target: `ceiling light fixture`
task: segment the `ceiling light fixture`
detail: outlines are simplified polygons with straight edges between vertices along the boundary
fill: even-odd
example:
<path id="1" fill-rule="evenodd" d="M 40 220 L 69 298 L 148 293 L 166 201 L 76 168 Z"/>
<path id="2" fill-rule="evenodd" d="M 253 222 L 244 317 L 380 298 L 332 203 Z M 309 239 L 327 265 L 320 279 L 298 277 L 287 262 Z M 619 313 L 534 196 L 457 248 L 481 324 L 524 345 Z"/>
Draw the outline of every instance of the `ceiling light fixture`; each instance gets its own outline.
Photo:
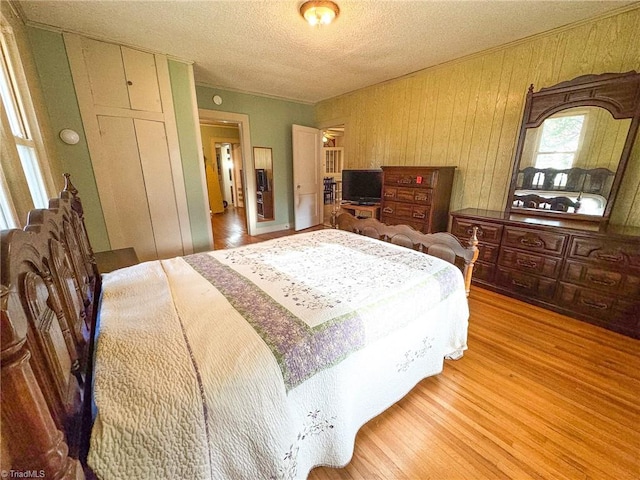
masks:
<path id="1" fill-rule="evenodd" d="M 314 0 L 303 3 L 300 7 L 300 13 L 307 21 L 312 26 L 325 24 L 330 24 L 339 14 L 339 8 L 337 4 L 331 1 L 312 1 Z"/>

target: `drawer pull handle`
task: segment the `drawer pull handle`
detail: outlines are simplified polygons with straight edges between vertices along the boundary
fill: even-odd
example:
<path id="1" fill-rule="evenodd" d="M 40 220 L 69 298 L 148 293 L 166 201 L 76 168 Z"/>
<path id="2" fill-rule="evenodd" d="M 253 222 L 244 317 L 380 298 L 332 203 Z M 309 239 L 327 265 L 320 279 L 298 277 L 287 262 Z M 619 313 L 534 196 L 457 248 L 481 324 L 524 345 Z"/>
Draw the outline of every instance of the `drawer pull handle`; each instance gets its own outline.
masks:
<path id="1" fill-rule="evenodd" d="M 384 209 L 383 207 L 383 212 L 388 214 L 392 214 L 394 212 L 393 208 L 389 207 L 385 207 Z"/>
<path id="2" fill-rule="evenodd" d="M 514 279 L 512 279 L 512 284 L 519 287 L 530 289 L 532 288 L 531 284 L 524 282 L 519 281 Z"/>
<path id="3" fill-rule="evenodd" d="M 533 269 L 537 267 L 537 262 L 536 262 L 529 260 L 520 259 L 516 259 L 516 263 L 517 265 L 525 268 L 529 268 Z"/>
<path id="4" fill-rule="evenodd" d="M 412 215 L 413 218 L 422 219 L 424 219 L 426 216 L 426 214 L 417 212 L 414 212 Z"/>
<path id="5" fill-rule="evenodd" d="M 520 239 L 520 243 L 525 246 L 532 247 L 541 247 L 545 244 L 539 239 L 533 239 L 525 237 L 524 237 Z"/>
<path id="6" fill-rule="evenodd" d="M 384 197 L 387 198 L 394 198 L 395 196 L 395 192 L 385 192 Z"/>
<path id="7" fill-rule="evenodd" d="M 615 280 L 603 277 L 592 276 L 590 275 L 586 277 L 589 281 L 595 284 L 606 286 L 612 286 L 616 284 L 617 283 Z"/>
<path id="8" fill-rule="evenodd" d="M 595 255 L 598 259 L 610 262 L 620 262 L 624 261 L 624 255 L 620 252 L 616 254 L 610 254 L 598 252 L 596 252 Z"/>
<path id="9" fill-rule="evenodd" d="M 607 304 L 601 303 L 595 301 L 591 301 L 586 299 L 581 299 L 581 303 L 589 307 L 601 310 L 608 308 Z"/>
<path id="10" fill-rule="evenodd" d="M 416 201 L 425 201 L 427 200 L 427 196 L 423 195 L 416 195 L 415 198 Z"/>

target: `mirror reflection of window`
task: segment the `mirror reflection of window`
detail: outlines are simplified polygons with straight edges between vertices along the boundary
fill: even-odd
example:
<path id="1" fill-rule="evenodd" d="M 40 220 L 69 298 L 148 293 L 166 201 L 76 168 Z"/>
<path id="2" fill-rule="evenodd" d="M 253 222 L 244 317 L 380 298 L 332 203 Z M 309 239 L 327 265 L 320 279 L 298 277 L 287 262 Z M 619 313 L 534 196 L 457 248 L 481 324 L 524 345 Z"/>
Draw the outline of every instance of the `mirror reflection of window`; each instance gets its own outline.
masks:
<path id="1" fill-rule="evenodd" d="M 586 114 L 578 114 L 552 117 L 545 120 L 540 134 L 535 164 L 535 168 L 544 168 L 567 169 L 572 167 L 580 146 L 584 126 L 586 123 Z"/>

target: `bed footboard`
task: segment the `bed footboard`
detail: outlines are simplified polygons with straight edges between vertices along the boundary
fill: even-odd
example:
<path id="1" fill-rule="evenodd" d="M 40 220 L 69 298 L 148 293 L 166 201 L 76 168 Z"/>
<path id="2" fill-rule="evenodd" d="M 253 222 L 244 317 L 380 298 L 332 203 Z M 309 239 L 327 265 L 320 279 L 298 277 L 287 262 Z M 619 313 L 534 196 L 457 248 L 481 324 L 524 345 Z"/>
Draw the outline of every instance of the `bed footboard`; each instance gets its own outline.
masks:
<path id="1" fill-rule="evenodd" d="M 26 228 L 1 231 L 1 357 L 2 469 L 12 477 L 32 476 L 55 479 L 84 479 L 83 463 L 90 422 L 90 400 L 92 344 L 96 312 L 94 306 L 99 294 L 100 280 L 84 224 L 82 207 L 76 191 L 66 174 L 66 184 L 59 197 L 51 200 L 47 209 L 31 210 Z"/>
<path id="2" fill-rule="evenodd" d="M 337 218 L 337 228 L 396 244 L 435 256 L 453 264 L 461 263 L 467 296 L 469 295 L 474 264 L 478 256 L 478 250 L 477 227 L 474 227 L 468 246 L 463 246 L 456 237 L 446 232 L 427 234 L 421 233 L 406 225 L 387 225 L 373 218 L 359 219 L 348 213 L 342 213 Z"/>

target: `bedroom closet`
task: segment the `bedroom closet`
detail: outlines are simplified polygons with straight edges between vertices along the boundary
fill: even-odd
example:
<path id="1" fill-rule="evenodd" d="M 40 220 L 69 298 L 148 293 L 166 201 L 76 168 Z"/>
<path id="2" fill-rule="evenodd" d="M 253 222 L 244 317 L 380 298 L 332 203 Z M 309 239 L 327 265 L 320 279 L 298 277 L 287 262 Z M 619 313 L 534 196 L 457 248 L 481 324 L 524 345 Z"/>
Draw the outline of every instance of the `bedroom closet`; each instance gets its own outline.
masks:
<path id="1" fill-rule="evenodd" d="M 141 261 L 190 253 L 193 249 L 169 73 L 167 57 L 72 34 L 64 34 L 65 41 L 101 204 L 103 211 L 111 249 L 133 247 Z"/>

